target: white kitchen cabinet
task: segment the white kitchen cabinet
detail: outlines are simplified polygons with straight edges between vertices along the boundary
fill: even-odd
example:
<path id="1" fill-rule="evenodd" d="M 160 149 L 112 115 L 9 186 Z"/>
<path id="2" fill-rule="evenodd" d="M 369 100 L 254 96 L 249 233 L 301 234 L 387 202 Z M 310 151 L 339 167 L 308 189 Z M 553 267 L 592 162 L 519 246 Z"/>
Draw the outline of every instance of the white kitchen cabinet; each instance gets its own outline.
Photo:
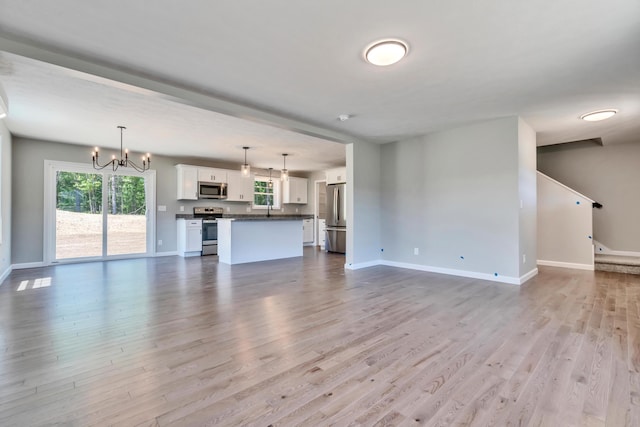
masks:
<path id="1" fill-rule="evenodd" d="M 314 224 L 313 226 L 314 220 L 311 218 L 307 219 L 303 219 L 303 243 L 313 243 L 314 239 Z"/>
<path id="2" fill-rule="evenodd" d="M 197 183 L 198 179 L 198 167 L 179 164 L 176 165 L 177 175 L 177 200 L 198 200 L 198 187 Z"/>
<path id="3" fill-rule="evenodd" d="M 346 183 L 347 174 L 346 173 L 346 167 L 342 167 L 338 168 L 331 169 L 326 171 L 326 183 L 327 185 L 331 184 Z"/>
<path id="4" fill-rule="evenodd" d="M 210 182 L 219 183 L 227 183 L 228 178 L 227 174 L 228 170 L 224 169 L 212 168 L 198 167 L 198 181 Z"/>
<path id="5" fill-rule="evenodd" d="M 254 192 L 254 176 L 244 177 L 240 171 L 235 171 L 229 170 L 227 173 L 227 197 L 226 201 L 253 202 Z"/>
<path id="6" fill-rule="evenodd" d="M 325 249 L 326 237 L 326 219 L 318 219 L 318 245 L 321 249 Z"/>
<path id="7" fill-rule="evenodd" d="M 307 204 L 308 197 L 307 196 L 307 185 L 308 181 L 306 178 L 290 177 L 283 182 L 283 203 L 288 204 Z"/>
<path id="8" fill-rule="evenodd" d="M 202 219 L 177 219 L 177 238 L 178 254 L 183 257 L 196 256 L 200 256 L 202 249 Z"/>

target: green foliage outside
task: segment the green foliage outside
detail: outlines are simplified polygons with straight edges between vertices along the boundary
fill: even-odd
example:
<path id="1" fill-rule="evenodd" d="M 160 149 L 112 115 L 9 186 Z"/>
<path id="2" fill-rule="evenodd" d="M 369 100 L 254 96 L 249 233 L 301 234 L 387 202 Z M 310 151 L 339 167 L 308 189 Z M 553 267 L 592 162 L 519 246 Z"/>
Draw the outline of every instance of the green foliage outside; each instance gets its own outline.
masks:
<path id="1" fill-rule="evenodd" d="M 57 172 L 57 194 L 56 207 L 60 210 L 85 213 L 102 213 L 102 195 L 103 189 L 102 182 L 103 176 L 99 174 L 94 174 L 67 172 Z M 108 175 L 108 192 L 107 203 L 110 214 L 121 214 L 146 215 L 144 178 L 132 176 Z"/>
<path id="2" fill-rule="evenodd" d="M 254 185 L 254 205 L 267 206 L 269 201 L 269 205 L 273 205 L 273 188 L 268 186 L 268 182 L 256 179 Z"/>

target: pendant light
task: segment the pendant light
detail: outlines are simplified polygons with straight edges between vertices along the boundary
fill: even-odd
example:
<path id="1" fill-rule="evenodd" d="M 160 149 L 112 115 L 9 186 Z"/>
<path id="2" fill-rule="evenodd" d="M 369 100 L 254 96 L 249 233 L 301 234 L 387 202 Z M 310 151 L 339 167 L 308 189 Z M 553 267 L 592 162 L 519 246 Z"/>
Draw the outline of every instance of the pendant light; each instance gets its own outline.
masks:
<path id="1" fill-rule="evenodd" d="M 149 170 L 151 161 L 149 153 L 142 157 L 142 166 L 139 166 L 132 161 L 128 159 L 128 149 L 124 149 L 124 159 L 123 156 L 123 130 L 127 128 L 123 126 L 117 126 L 120 130 L 121 137 L 120 152 L 120 157 L 119 161 L 113 154 L 111 161 L 103 165 L 99 165 L 99 151 L 97 146 L 92 154 L 93 167 L 98 170 L 101 170 L 111 165 L 114 172 L 120 167 L 131 167 L 139 172 L 143 172 Z"/>
<path id="2" fill-rule="evenodd" d="M 242 147 L 244 151 L 244 163 L 241 167 L 241 170 L 242 176 L 247 177 L 251 176 L 250 175 L 250 166 L 247 162 L 247 151 L 250 147 L 246 146 Z"/>
<path id="3" fill-rule="evenodd" d="M 283 182 L 288 180 L 289 178 L 288 170 L 286 168 L 286 157 L 288 156 L 287 152 L 282 154 L 283 158 L 283 168 L 281 171 L 281 179 Z"/>
<path id="4" fill-rule="evenodd" d="M 268 188 L 273 188 L 272 174 L 273 168 L 269 168 L 269 175 Z"/>

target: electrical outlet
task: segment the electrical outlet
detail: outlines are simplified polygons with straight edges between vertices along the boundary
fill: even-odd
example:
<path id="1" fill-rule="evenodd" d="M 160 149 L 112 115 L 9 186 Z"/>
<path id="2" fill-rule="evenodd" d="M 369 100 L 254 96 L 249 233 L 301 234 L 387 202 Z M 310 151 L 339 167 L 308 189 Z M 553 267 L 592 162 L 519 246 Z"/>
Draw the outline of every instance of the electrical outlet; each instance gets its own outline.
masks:
<path id="1" fill-rule="evenodd" d="M 281 207 L 281 212 L 284 212 L 285 211 L 284 206 L 282 209 Z"/>
<path id="2" fill-rule="evenodd" d="M 299 211 L 299 208 L 296 208 L 296 213 L 300 212 Z"/>
<path id="3" fill-rule="evenodd" d="M 158 209 L 159 212 L 166 212 L 166 205 L 158 205 L 157 209 Z"/>
<path id="4" fill-rule="evenodd" d="M 522 259 L 523 264 L 527 263 L 526 262 L 526 254 L 523 254 Z"/>
<path id="5" fill-rule="evenodd" d="M 179 209 L 180 212 L 184 212 L 184 206 L 180 206 Z"/>
<path id="6" fill-rule="evenodd" d="M 246 207 L 246 212 L 251 212 L 251 207 L 249 206 Z"/>
<path id="7" fill-rule="evenodd" d="M 419 248 L 415 247 L 417 248 L 414 248 L 414 255 L 419 255 Z"/>
<path id="8" fill-rule="evenodd" d="M 164 243 L 163 242 L 162 240 L 158 240 L 158 246 L 160 246 Z"/>

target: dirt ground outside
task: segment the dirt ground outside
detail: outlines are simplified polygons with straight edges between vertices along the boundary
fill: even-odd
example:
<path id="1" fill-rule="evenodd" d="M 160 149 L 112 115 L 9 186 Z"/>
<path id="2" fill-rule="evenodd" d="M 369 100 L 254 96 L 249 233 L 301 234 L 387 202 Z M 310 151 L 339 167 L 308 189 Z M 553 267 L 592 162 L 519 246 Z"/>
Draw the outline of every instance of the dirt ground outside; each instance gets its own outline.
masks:
<path id="1" fill-rule="evenodd" d="M 81 213 L 56 210 L 56 259 L 63 259 L 96 256 L 102 256 L 102 214 Z M 146 215 L 108 215 L 107 255 L 115 255 L 141 253 L 146 253 Z"/>

